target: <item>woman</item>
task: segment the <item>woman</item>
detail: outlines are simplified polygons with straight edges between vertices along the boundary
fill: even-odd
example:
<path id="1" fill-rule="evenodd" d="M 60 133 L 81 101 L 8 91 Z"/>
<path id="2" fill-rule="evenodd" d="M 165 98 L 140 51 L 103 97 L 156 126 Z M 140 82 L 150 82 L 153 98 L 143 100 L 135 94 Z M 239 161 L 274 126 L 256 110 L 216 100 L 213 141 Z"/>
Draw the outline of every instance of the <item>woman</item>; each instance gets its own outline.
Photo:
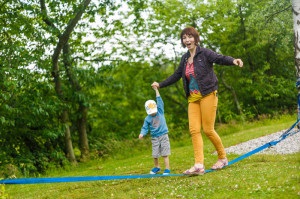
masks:
<path id="1" fill-rule="evenodd" d="M 199 46 L 200 40 L 199 33 L 192 27 L 188 27 L 183 29 L 180 36 L 181 38 L 181 43 L 183 47 L 187 47 L 188 51 L 182 56 L 179 67 L 177 69 L 172 75 L 165 80 L 159 83 L 157 82 L 152 83 L 152 87 L 162 88 L 170 85 L 176 82 L 182 78 L 184 88 L 188 102 L 188 114 L 189 126 L 194 152 L 195 163 L 191 168 L 183 172 L 186 175 L 201 175 L 205 173 L 203 147 L 203 142 L 201 132 L 202 127 L 204 132 L 213 144 L 218 154 L 218 160 L 210 169 L 221 169 L 227 165 L 228 165 L 228 161 L 226 157 L 226 153 L 221 140 L 214 128 L 218 99 L 217 95 L 218 81 L 213 69 L 213 65 L 214 63 L 222 65 L 237 65 L 242 67 L 243 63 L 241 59 L 235 59 L 229 56 L 223 56 L 209 49 L 203 48 Z"/>

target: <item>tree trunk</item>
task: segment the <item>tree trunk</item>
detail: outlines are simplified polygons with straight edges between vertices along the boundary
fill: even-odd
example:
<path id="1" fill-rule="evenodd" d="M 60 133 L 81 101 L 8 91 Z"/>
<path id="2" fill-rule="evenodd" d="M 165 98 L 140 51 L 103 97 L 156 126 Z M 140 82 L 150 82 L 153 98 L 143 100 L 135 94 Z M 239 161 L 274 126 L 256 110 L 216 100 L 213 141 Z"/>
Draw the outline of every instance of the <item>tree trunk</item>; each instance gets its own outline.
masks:
<path id="1" fill-rule="evenodd" d="M 293 0 L 292 3 L 293 18 L 294 24 L 294 41 L 295 59 L 295 64 L 297 81 L 298 97 L 298 119 L 300 119 L 300 1 L 298 0 Z"/>
<path id="2" fill-rule="evenodd" d="M 300 78 L 300 1 L 298 0 L 293 0 L 293 12 L 294 30 L 294 38 L 295 56 L 295 62 L 296 72 L 297 78 Z"/>
<path id="3" fill-rule="evenodd" d="M 64 125 L 65 123 L 65 152 L 66 156 L 71 163 L 76 164 L 77 164 L 76 158 L 74 153 L 73 146 L 71 138 L 71 134 L 70 127 L 68 124 L 69 119 L 68 118 L 68 113 L 65 109 L 62 114 L 62 121 Z"/>
<path id="4" fill-rule="evenodd" d="M 79 143 L 81 154 L 81 161 L 87 161 L 89 158 L 89 149 L 87 131 L 87 118 L 88 108 L 84 105 L 85 103 L 85 99 L 80 98 L 77 102 L 79 104 L 79 108 L 77 112 L 78 117 L 77 124 L 79 135 Z M 82 88 L 75 76 L 73 71 L 72 69 L 72 65 L 70 57 L 70 47 L 68 43 L 67 41 L 63 49 L 63 60 L 66 73 L 73 90 L 74 91 L 78 93 L 83 95 L 82 92 Z"/>
<path id="5" fill-rule="evenodd" d="M 79 112 L 81 116 L 78 120 L 78 121 L 79 141 L 81 154 L 81 161 L 84 161 L 82 162 L 89 160 L 89 147 L 87 133 L 87 118 L 88 108 L 81 103 L 80 102 L 79 108 Z"/>

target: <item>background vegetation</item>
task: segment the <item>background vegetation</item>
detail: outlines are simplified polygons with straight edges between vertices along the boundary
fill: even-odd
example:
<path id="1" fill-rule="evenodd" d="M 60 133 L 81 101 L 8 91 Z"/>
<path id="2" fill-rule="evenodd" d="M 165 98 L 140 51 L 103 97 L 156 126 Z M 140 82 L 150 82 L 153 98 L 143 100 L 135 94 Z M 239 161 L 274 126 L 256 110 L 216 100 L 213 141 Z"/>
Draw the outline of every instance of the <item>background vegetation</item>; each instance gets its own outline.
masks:
<path id="1" fill-rule="evenodd" d="M 45 173 L 49 169 L 64 167 L 104 157 L 112 156 L 117 144 L 121 141 L 126 142 L 137 138 L 145 115 L 144 102 L 156 96 L 150 86 L 153 81 L 161 81 L 173 72 L 177 66 L 181 55 L 186 49 L 181 48 L 179 36 L 181 29 L 187 26 L 195 26 L 201 34 L 201 46 L 210 48 L 220 53 L 243 59 L 245 68 L 215 65 L 215 70 L 219 78 L 219 94 L 218 124 L 241 123 L 267 117 L 275 117 L 284 113 L 294 113 L 297 105 L 296 100 L 295 75 L 293 45 L 293 31 L 291 6 L 289 1 L 266 0 L 258 1 L 247 0 L 229 1 L 195 1 L 168 0 L 154 1 L 150 0 L 118 1 L 100 0 L 24 1 L 6 0 L 0 3 L 0 114 L 0 168 L 2 177 L 19 176 L 33 176 Z M 174 86 L 162 89 L 161 94 L 165 102 L 166 116 L 172 139 L 181 139 L 187 129 L 186 100 L 184 96 L 181 81 Z"/>

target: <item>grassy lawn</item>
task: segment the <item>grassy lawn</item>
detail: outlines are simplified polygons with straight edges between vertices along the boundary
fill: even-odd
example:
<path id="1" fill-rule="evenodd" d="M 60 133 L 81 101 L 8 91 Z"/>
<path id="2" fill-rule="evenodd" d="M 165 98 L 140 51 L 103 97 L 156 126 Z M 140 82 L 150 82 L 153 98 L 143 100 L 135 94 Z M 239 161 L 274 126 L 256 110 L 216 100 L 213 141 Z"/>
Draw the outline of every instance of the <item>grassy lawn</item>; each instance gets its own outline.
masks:
<path id="1" fill-rule="evenodd" d="M 5 193 L 11 198 L 43 198 L 47 199 L 68 198 L 118 198 L 122 199 L 141 198 L 145 199 L 161 198 L 165 199 L 184 198 L 275 198 L 281 199 L 286 198 L 291 199 L 296 198 L 300 198 L 300 153 L 288 155 L 253 155 L 223 170 L 209 173 L 202 176 L 192 177 L 188 177 L 184 176 L 140 179 L 116 180 L 110 180 L 79 182 L 62 183 L 19 185 L 4 185 Z M 120 143 L 120 151 L 112 157 L 105 159 L 94 160 L 84 164 L 80 164 L 76 167 L 62 170 L 49 171 L 47 175 L 42 177 L 87 176 L 117 175 L 140 174 L 147 174 L 153 165 L 151 154 L 151 144 L 149 138 L 142 141 L 133 142 L 135 144 Z M 226 148 L 227 147 L 265 135 L 289 128 L 295 121 L 296 116 L 284 116 L 279 119 L 273 120 L 265 120 L 260 122 L 229 125 L 221 125 L 217 126 L 217 130 L 221 137 Z M 171 139 L 172 155 L 170 156 L 171 170 L 172 173 L 181 174 L 184 170 L 189 168 L 193 163 L 193 158 L 191 142 L 189 136 L 185 136 L 179 141 L 175 141 Z M 204 141 L 205 147 L 205 165 L 208 170 L 216 160 L 216 155 L 213 155 L 214 149 L 210 142 L 205 137 Z M 227 159 L 232 160 L 240 155 L 229 155 Z M 161 158 L 161 166 L 164 166 Z"/>

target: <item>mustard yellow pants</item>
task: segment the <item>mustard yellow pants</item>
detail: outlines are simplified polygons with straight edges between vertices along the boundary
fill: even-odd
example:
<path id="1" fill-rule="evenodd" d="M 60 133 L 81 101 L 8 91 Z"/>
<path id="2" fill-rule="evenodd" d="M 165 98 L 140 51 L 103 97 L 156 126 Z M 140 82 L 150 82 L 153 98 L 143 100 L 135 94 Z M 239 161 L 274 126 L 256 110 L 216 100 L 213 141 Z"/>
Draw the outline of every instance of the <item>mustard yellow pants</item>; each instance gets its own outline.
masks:
<path id="1" fill-rule="evenodd" d="M 214 92 L 210 94 L 195 102 L 190 102 L 188 106 L 188 110 L 189 128 L 192 140 L 193 147 L 194 151 L 195 164 L 199 163 L 204 164 L 203 141 L 201 133 L 201 129 L 203 128 L 203 131 L 213 144 L 218 154 L 218 159 L 222 159 L 226 157 L 226 153 L 221 140 L 214 128 L 218 101 L 217 93 Z"/>

